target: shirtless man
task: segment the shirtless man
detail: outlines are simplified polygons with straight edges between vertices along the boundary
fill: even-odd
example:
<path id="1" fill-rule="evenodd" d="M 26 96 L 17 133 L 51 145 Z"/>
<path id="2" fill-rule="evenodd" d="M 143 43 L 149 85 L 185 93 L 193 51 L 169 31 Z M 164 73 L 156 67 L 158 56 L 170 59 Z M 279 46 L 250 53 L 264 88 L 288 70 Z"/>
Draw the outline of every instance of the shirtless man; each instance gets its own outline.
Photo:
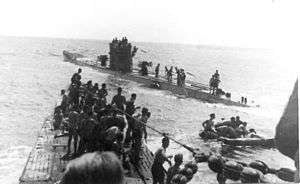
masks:
<path id="1" fill-rule="evenodd" d="M 158 149 L 155 153 L 154 157 L 154 161 L 151 170 L 153 178 L 153 184 L 158 184 L 156 183 L 163 184 L 164 184 L 165 173 L 164 168 L 163 166 L 164 162 L 168 162 L 170 165 L 171 167 L 171 161 L 168 159 L 173 157 L 171 156 L 166 156 L 166 149 L 168 148 L 169 144 L 169 139 L 166 137 L 165 136 L 162 140 L 162 147 Z"/>
<path id="2" fill-rule="evenodd" d="M 213 128 L 214 126 L 214 121 L 213 121 L 215 118 L 215 114 L 213 113 L 211 114 L 210 115 L 210 119 L 203 122 L 202 125 L 204 129 L 204 131 L 210 131 L 215 132 Z"/>
<path id="3" fill-rule="evenodd" d="M 130 101 L 126 102 L 126 107 L 125 112 L 129 115 L 126 115 L 126 117 L 128 125 L 126 133 L 125 142 L 125 143 L 129 143 L 130 142 L 132 129 L 134 125 L 133 126 L 134 122 L 134 118 L 133 120 L 132 116 L 138 108 L 141 108 L 139 107 L 135 107 L 135 104 L 134 103 L 136 99 L 136 95 L 134 92 L 131 96 L 131 97 Z"/>

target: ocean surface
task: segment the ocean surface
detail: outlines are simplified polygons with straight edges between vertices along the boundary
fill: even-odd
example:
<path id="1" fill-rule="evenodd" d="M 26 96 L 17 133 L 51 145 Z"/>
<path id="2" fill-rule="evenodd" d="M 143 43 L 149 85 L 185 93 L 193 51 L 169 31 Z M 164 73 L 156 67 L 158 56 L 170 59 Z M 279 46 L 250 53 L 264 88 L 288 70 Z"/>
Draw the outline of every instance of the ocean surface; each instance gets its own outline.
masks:
<path id="1" fill-rule="evenodd" d="M 148 107 L 152 113 L 149 124 L 159 130 L 170 133 L 177 140 L 203 151 L 220 151 L 222 144 L 215 142 L 205 142 L 197 136 L 202 127 L 202 122 L 207 119 L 210 113 L 216 113 L 216 122 L 223 118 L 228 119 L 232 116 L 240 115 L 242 121 L 248 121 L 248 128 L 255 128 L 258 134 L 268 138 L 274 137 L 275 127 L 286 104 L 296 78 L 296 67 L 279 57 L 278 52 L 264 49 L 251 49 L 228 47 L 204 46 L 157 43 L 132 43 L 140 49 L 134 60 L 135 64 L 143 60 L 151 61 L 155 64 L 181 67 L 193 75 L 188 75 L 188 79 L 208 84 L 209 77 L 218 69 L 221 77 L 221 88 L 232 93 L 233 99 L 239 100 L 242 95 L 248 97 L 248 102 L 253 105 L 260 105 L 260 107 L 245 108 L 205 103 L 198 100 L 176 96 L 168 92 L 144 88 L 140 84 L 124 80 L 83 67 L 83 81 L 92 80 L 99 83 L 107 83 L 110 95 L 108 101 L 119 86 L 124 87 L 125 95 L 129 98 L 130 93 L 137 93 L 137 104 L 144 107 Z M 9 37 L 0 37 L 0 158 L 0 183 L 6 184 L 17 184 L 28 156 L 36 139 L 39 130 L 44 119 L 52 113 L 58 98 L 60 90 L 67 87 L 73 73 L 77 71 L 78 66 L 63 61 L 62 50 L 75 51 L 94 59 L 98 54 L 107 54 L 109 41 L 41 38 Z M 265 161 L 270 166 L 276 168 L 285 167 L 294 168 L 292 160 L 282 155 L 275 149 L 246 149 L 230 150 L 229 157 L 247 162 L 258 159 Z M 209 170 L 207 164 L 199 164 L 199 171 L 190 183 L 216 183 L 216 174 Z M 154 152 L 160 145 L 162 137 L 148 129 L 149 138 L 148 145 Z M 172 154 L 183 153 L 185 161 L 192 158 L 190 153 L 172 141 L 168 153 Z"/>

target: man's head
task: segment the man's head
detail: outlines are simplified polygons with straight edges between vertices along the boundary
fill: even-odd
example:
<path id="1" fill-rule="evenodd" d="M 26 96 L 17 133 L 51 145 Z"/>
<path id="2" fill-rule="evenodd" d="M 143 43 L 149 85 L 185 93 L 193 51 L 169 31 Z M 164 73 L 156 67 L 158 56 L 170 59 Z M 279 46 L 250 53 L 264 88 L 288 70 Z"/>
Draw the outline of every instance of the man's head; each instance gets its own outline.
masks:
<path id="1" fill-rule="evenodd" d="M 150 118 L 151 114 L 151 112 L 147 112 L 146 116 L 149 118 Z"/>
<path id="2" fill-rule="evenodd" d="M 131 100 L 134 101 L 136 100 L 136 96 L 138 96 L 134 93 L 132 94 L 131 95 Z"/>
<path id="3" fill-rule="evenodd" d="M 235 122 L 235 117 L 231 117 L 230 121 L 231 119 L 231 122 Z"/>
<path id="4" fill-rule="evenodd" d="M 111 152 L 101 152 L 103 153 L 96 152 L 91 153 L 87 153 L 76 159 L 69 162 L 66 168 L 65 174 L 62 179 L 62 183 L 67 184 L 99 184 L 97 183 L 106 184 L 122 184 L 124 181 L 124 173 L 122 168 L 122 164 L 115 154 Z"/>
<path id="5" fill-rule="evenodd" d="M 175 164 L 180 165 L 182 164 L 183 160 L 183 155 L 181 154 L 176 154 L 174 157 Z"/>
<path id="6" fill-rule="evenodd" d="M 213 112 L 211 115 L 210 113 L 210 118 L 213 119 L 215 119 L 215 114 Z"/>
<path id="7" fill-rule="evenodd" d="M 239 121 L 240 119 L 240 117 L 238 116 L 236 116 L 236 121 Z"/>
<path id="8" fill-rule="evenodd" d="M 63 88 L 61 91 L 61 95 L 64 95 L 65 94 L 65 90 Z"/>
<path id="9" fill-rule="evenodd" d="M 122 93 L 122 88 L 120 87 L 119 86 L 117 90 L 119 95 L 120 94 Z"/>
<path id="10" fill-rule="evenodd" d="M 80 67 L 78 70 L 79 75 L 82 71 L 82 69 Z"/>
<path id="11" fill-rule="evenodd" d="M 92 80 L 89 80 L 87 83 L 87 85 L 92 85 Z"/>
<path id="12" fill-rule="evenodd" d="M 162 146 L 163 148 L 167 148 L 169 145 L 169 138 L 165 137 L 163 137 L 162 142 Z"/>
<path id="13" fill-rule="evenodd" d="M 106 89 L 106 84 L 104 83 L 102 83 L 102 89 Z"/>
<path id="14" fill-rule="evenodd" d="M 146 115 L 148 113 L 148 109 L 144 107 L 142 109 L 142 115 Z"/>

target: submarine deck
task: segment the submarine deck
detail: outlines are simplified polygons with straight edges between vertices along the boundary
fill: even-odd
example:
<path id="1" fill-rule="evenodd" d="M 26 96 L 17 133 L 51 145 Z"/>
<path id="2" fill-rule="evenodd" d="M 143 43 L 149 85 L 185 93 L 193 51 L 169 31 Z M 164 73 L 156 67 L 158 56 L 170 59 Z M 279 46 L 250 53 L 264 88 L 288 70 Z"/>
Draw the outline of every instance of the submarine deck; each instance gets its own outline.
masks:
<path id="1" fill-rule="evenodd" d="M 62 137 L 54 139 L 54 135 L 58 134 L 58 131 L 54 131 L 52 124 L 53 118 L 48 118 L 42 123 L 42 127 L 38 134 L 37 140 L 30 153 L 27 161 L 21 176 L 19 179 L 19 184 L 52 184 L 58 182 L 62 177 L 66 166 L 68 161 L 60 159 L 66 153 L 67 141 L 68 137 Z M 153 160 L 153 154 L 144 143 L 142 150 L 142 158 L 137 165 L 130 164 L 131 171 L 130 176 L 126 175 L 125 179 L 125 183 L 130 184 L 148 184 L 152 183 L 151 167 Z"/>

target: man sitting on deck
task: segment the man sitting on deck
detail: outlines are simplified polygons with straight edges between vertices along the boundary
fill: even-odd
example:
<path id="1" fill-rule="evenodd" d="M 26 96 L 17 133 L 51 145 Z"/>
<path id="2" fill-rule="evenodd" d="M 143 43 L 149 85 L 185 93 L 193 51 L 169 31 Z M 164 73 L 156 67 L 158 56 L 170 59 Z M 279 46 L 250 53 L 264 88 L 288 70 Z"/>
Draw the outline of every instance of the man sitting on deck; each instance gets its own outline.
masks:
<path id="1" fill-rule="evenodd" d="M 208 131 L 215 132 L 213 128 L 214 126 L 214 121 L 213 121 L 215 118 L 215 114 L 213 113 L 211 114 L 210 115 L 210 119 L 203 122 L 202 125 L 204 129 L 204 131 Z"/>
<path id="2" fill-rule="evenodd" d="M 171 167 L 171 161 L 168 159 L 172 157 L 173 156 L 166 156 L 166 149 L 168 148 L 169 144 L 169 139 L 166 137 L 165 136 L 162 140 L 162 147 L 158 149 L 155 153 L 154 157 L 154 161 L 151 170 L 153 178 L 153 184 L 158 184 L 156 183 L 163 184 L 164 184 L 165 173 L 164 168 L 163 166 L 164 162 L 168 162 L 170 165 Z"/>

